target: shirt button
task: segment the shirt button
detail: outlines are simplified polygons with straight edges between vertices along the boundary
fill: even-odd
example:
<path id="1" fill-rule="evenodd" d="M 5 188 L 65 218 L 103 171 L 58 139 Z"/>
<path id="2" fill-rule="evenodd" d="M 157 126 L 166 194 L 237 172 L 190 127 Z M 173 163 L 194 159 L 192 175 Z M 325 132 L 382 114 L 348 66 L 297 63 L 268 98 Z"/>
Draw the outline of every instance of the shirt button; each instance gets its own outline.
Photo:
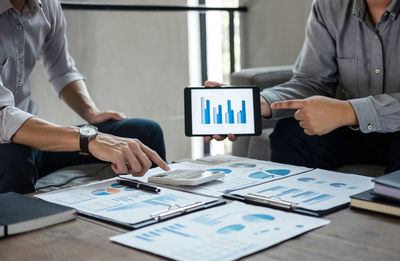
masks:
<path id="1" fill-rule="evenodd" d="M 21 30 L 22 29 L 22 25 L 21 24 L 17 24 L 16 28 L 17 30 Z"/>
<path id="2" fill-rule="evenodd" d="M 23 56 L 23 54 L 24 53 L 20 52 L 18 54 L 18 59 L 21 60 Z"/>
<path id="3" fill-rule="evenodd" d="M 23 85 L 22 81 L 19 81 L 17 85 L 19 86 L 17 87 L 21 87 Z"/>
<path id="4" fill-rule="evenodd" d="M 378 40 L 379 39 L 378 35 L 375 35 L 375 39 Z"/>
<path id="5" fill-rule="evenodd" d="M 379 71 L 381 70 L 377 69 L 375 70 L 376 74 L 379 74 L 381 72 Z"/>
<path id="6" fill-rule="evenodd" d="M 372 125 L 370 124 L 368 124 L 367 128 L 369 129 L 367 130 L 372 130 Z"/>
<path id="7" fill-rule="evenodd" d="M 392 12 L 390 15 L 393 17 L 397 16 L 396 15 L 396 13 Z"/>

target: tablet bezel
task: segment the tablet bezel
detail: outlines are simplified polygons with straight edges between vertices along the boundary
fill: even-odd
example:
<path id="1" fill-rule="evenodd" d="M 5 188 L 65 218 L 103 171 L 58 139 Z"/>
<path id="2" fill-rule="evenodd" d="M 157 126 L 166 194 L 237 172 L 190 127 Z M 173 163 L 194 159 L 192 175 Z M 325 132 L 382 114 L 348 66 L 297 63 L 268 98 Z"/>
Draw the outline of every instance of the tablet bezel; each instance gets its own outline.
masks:
<path id="1" fill-rule="evenodd" d="M 231 86 L 213 87 L 195 86 L 193 87 L 189 86 L 184 89 L 184 103 L 185 125 L 185 135 L 189 137 L 201 136 L 220 135 L 227 135 L 219 133 L 197 134 L 193 134 L 192 125 L 192 111 L 191 104 L 192 106 L 191 94 L 191 90 L 200 89 L 204 90 L 205 89 L 212 91 L 213 90 L 221 90 L 221 88 L 228 89 L 252 89 L 253 98 L 254 114 L 254 133 L 243 134 L 239 134 L 231 133 L 237 136 L 260 136 L 262 131 L 261 127 L 261 123 L 260 100 L 260 92 L 258 86 Z"/>

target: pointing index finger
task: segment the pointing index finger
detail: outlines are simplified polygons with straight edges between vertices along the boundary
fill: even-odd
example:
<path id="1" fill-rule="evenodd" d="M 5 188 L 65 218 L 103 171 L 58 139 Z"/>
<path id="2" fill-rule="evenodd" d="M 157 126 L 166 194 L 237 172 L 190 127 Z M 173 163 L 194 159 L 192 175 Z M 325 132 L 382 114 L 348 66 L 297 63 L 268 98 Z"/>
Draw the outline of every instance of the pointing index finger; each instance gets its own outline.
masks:
<path id="1" fill-rule="evenodd" d="M 286 101 L 276 102 L 271 105 L 271 109 L 298 109 L 302 108 L 304 104 L 304 100 L 290 100 Z"/>

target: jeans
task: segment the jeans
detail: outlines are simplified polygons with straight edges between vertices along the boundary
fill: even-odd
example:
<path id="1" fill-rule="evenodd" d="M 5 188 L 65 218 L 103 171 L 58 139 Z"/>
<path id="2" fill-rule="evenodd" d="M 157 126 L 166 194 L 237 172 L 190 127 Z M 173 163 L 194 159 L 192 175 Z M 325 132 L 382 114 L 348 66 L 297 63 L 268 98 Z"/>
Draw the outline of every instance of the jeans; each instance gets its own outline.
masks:
<path id="1" fill-rule="evenodd" d="M 83 155 L 78 152 L 52 152 L 38 151 L 26 146 L 13 143 L 0 144 L 0 156 L 1 160 L 0 169 L 0 193 L 11 191 L 22 193 L 30 193 L 35 191 L 34 185 L 38 179 L 54 171 L 64 167 L 82 164 L 95 163 L 103 162 L 90 155 Z M 162 159 L 166 159 L 165 145 L 161 127 L 156 122 L 146 119 L 128 119 L 120 121 L 109 121 L 98 124 L 94 124 L 101 132 L 123 137 L 136 138 L 157 152 Z"/>
<path id="2" fill-rule="evenodd" d="M 304 166 L 314 168 L 319 168 L 333 170 L 348 164 L 374 164 L 386 166 L 385 174 L 400 169 L 400 150 L 398 149 L 400 145 L 400 132 L 386 133 L 363 133 L 352 130 L 348 127 L 341 127 L 325 135 L 317 136 L 310 136 L 305 134 L 303 129 L 299 125 L 298 121 L 293 118 L 288 118 L 277 121 L 273 132 L 270 136 L 271 152 L 271 160 L 276 162 Z"/>

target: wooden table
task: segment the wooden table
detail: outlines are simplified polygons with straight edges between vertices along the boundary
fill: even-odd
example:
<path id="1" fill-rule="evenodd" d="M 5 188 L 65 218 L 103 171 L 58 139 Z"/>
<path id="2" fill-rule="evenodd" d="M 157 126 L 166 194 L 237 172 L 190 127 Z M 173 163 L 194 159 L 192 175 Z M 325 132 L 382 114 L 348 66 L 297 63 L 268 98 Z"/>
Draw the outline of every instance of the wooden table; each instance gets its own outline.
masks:
<path id="1" fill-rule="evenodd" d="M 348 208 L 324 217 L 331 220 L 330 224 L 244 258 L 244 260 L 294 260 L 298 261 L 321 260 L 366 260 L 377 261 L 400 260 L 400 218 L 393 217 L 365 211 Z M 0 239 L 0 260 L 5 261 L 13 260 L 17 261 L 38 260 L 63 260 L 67 261 L 76 260 L 88 261 L 93 260 L 121 261 L 132 260 L 164 260 L 164 258 L 142 251 L 130 248 L 110 242 L 108 238 L 126 231 L 126 230 L 79 216 L 77 220 L 6 238 Z"/>

